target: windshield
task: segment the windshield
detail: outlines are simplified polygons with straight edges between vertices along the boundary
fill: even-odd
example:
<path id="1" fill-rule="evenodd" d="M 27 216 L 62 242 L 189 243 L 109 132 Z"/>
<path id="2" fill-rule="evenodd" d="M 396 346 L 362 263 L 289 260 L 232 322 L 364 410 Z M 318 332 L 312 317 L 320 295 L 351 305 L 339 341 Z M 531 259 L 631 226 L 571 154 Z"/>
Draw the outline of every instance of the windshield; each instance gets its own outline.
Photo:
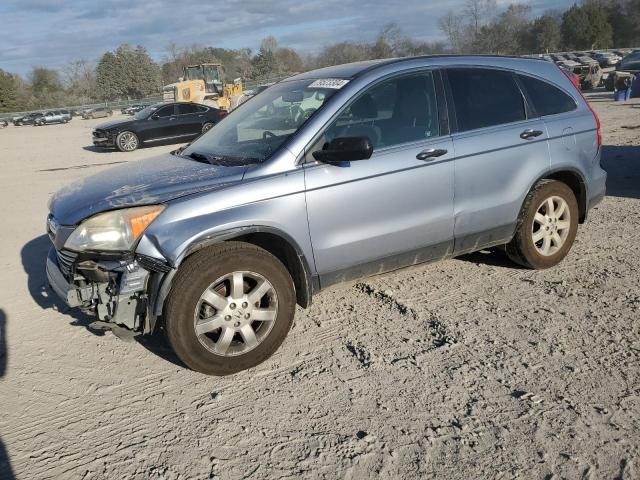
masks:
<path id="1" fill-rule="evenodd" d="M 134 115 L 134 119 L 138 120 L 145 119 L 150 116 L 153 112 L 159 108 L 159 106 L 155 105 L 151 105 L 139 111 Z"/>
<path id="2" fill-rule="evenodd" d="M 236 165 L 264 162 L 317 111 L 337 90 L 333 88 L 326 88 L 326 82 L 316 81 L 307 79 L 281 82 L 268 88 L 240 106 L 221 122 L 195 141 L 182 152 L 185 157 L 193 154 L 206 155 L 212 163 L 217 161 Z"/>

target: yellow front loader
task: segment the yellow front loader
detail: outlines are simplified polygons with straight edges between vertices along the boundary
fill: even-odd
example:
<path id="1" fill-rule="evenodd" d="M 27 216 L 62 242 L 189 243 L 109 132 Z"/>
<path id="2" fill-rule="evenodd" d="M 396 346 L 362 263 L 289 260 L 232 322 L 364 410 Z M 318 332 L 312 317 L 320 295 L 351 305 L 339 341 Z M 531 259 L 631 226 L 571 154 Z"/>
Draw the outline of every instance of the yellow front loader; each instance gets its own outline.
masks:
<path id="1" fill-rule="evenodd" d="M 163 87 L 163 97 L 165 101 L 181 101 L 199 103 L 210 103 L 218 108 L 230 111 L 238 105 L 243 93 L 243 86 L 240 79 L 236 79 L 231 83 L 225 84 L 223 70 L 221 64 L 201 64 L 184 67 L 184 76 L 177 82 Z"/>

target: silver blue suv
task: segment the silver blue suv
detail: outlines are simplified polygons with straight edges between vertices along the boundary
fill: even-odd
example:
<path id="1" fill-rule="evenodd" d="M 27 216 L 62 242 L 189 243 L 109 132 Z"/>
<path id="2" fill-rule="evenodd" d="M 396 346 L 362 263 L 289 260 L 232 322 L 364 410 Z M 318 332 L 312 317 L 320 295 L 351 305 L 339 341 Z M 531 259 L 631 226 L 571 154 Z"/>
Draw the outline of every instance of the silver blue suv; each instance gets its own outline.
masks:
<path id="1" fill-rule="evenodd" d="M 491 246 L 504 245 L 509 256 L 519 264 L 538 269 L 554 266 L 567 254 L 590 208 L 604 197 L 606 173 L 600 167 L 601 132 L 598 117 L 563 72 L 550 62 L 522 58 L 438 56 L 361 62 L 303 73 L 273 85 L 246 102 L 197 140 L 171 154 L 126 164 L 87 178 L 56 193 L 51 200 L 47 226 L 53 245 L 46 261 L 49 284 L 68 305 L 90 312 L 116 328 L 147 335 L 160 326 L 180 359 L 193 370 L 221 376 L 252 367 L 268 358 L 282 343 L 293 322 L 296 304 L 308 308 L 315 294 L 330 285 L 415 264 L 457 256 Z"/>

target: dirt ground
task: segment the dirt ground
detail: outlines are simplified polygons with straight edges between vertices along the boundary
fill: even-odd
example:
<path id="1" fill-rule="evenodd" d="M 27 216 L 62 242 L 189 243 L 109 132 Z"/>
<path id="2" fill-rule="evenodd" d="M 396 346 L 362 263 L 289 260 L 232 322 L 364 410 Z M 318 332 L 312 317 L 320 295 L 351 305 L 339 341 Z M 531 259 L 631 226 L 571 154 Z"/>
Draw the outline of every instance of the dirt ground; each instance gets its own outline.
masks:
<path id="1" fill-rule="evenodd" d="M 613 103 L 610 94 L 596 93 L 590 96 L 604 124 L 604 166 L 609 171 L 608 194 L 581 229 L 569 257 L 555 269 L 537 272 L 516 268 L 498 251 L 484 252 L 335 287 L 317 296 L 311 309 L 298 311 L 293 330 L 276 355 L 255 369 L 225 378 L 207 377 L 181 367 L 160 336 L 129 343 L 87 327 L 89 319 L 53 308 L 57 304 L 44 290 L 44 260 L 49 240 L 43 235 L 49 195 L 65 184 L 119 162 L 132 161 L 174 149 L 175 145 L 143 149 L 132 154 L 100 153 L 88 147 L 92 128 L 99 120 L 42 127 L 9 127 L 0 131 L 0 269 L 0 478 L 54 479 L 349 478 L 580 478 L 587 479 L 640 478 L 640 209 L 640 101 Z"/>

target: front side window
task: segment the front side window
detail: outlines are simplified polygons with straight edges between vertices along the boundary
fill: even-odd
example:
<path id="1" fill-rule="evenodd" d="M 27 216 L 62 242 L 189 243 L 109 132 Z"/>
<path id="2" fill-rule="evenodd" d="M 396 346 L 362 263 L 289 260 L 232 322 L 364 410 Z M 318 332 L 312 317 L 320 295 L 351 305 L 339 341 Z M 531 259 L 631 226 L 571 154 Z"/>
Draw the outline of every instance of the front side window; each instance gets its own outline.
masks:
<path id="1" fill-rule="evenodd" d="M 558 88 L 544 81 L 540 80 L 524 75 L 518 75 L 538 116 L 543 116 L 557 114 L 574 110 L 577 107 L 575 101 L 567 94 Z"/>
<path id="2" fill-rule="evenodd" d="M 433 75 L 430 71 L 384 81 L 370 88 L 354 100 L 339 116 L 326 131 L 322 141 L 327 142 L 339 137 L 352 137 L 367 136 L 375 149 L 428 139 L 439 135 L 439 125 Z"/>
<path id="3" fill-rule="evenodd" d="M 244 103 L 234 110 L 221 122 L 185 149 L 181 154 L 187 156 L 194 154 L 203 155 L 211 160 L 232 164 L 260 163 L 267 159 L 289 138 L 296 133 L 309 118 L 326 103 L 329 98 L 337 91 L 336 87 L 319 80 L 308 79 L 286 81 L 275 84 Z"/>
<path id="4" fill-rule="evenodd" d="M 158 108 L 157 115 L 158 117 L 163 118 L 172 116 L 174 113 L 174 105 L 169 105 L 171 106 L 166 106 L 159 109 Z"/>
<path id="5" fill-rule="evenodd" d="M 447 75 L 452 94 L 459 132 L 520 121 L 526 118 L 524 99 L 511 73 L 506 71 L 477 68 L 455 68 L 447 70 Z"/>

